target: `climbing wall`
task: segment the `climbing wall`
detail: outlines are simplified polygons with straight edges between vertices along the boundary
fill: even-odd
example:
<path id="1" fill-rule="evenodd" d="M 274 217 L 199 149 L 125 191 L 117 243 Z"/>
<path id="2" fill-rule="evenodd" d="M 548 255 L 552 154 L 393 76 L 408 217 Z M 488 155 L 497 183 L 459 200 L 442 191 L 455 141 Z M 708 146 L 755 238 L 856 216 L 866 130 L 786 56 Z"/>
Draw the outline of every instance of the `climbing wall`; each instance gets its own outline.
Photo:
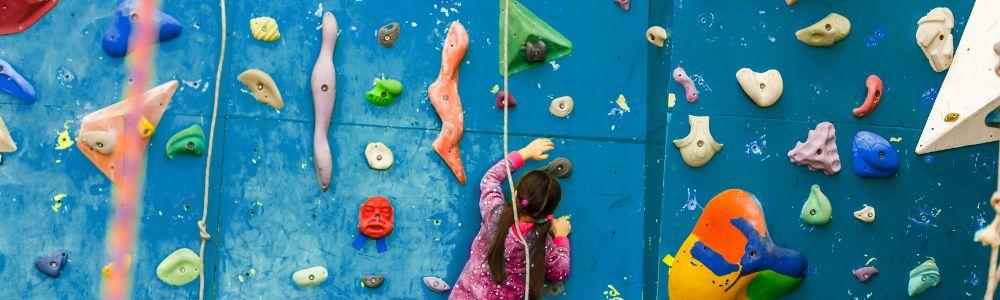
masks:
<path id="1" fill-rule="evenodd" d="M 803 0 L 791 7 L 780 1 L 673 1 L 671 15 L 650 17 L 670 24 L 673 32 L 670 63 L 648 73 L 661 93 L 675 93 L 679 101 L 662 116 L 667 121 L 659 140 L 649 137 L 650 150 L 662 147 L 662 162 L 647 161 L 665 173 L 661 186 L 647 185 L 647 196 L 662 191 L 658 236 L 653 236 L 660 251 L 654 261 L 648 255 L 645 264 L 658 264 L 658 277 L 647 276 L 646 297 L 654 293 L 666 299 L 669 266 L 657 261 L 667 255 L 675 255 L 708 201 L 724 189 L 739 188 L 755 194 L 762 204 L 769 232 L 777 245 L 802 251 L 808 258 L 807 279 L 788 299 L 813 299 L 818 297 L 904 299 L 907 295 L 908 272 L 928 258 L 936 259 L 942 278 L 939 286 L 926 291 L 921 297 L 936 299 L 983 295 L 989 249 L 972 242 L 973 233 L 992 218 L 993 212 L 986 202 L 996 187 L 997 145 L 993 143 L 924 155 L 914 155 L 914 149 L 945 73 L 934 73 L 914 39 L 918 19 L 937 6 L 948 6 L 954 13 L 956 46 L 968 19 L 973 2 L 909 1 L 904 4 L 888 1 L 843 1 Z M 831 177 L 790 163 L 786 155 L 818 122 L 833 122 L 843 170 Z M 871 131 L 889 139 L 900 159 L 899 174 L 887 179 L 864 179 L 852 172 L 851 141 L 856 131 Z M 688 115 L 710 116 L 712 136 L 725 147 L 706 165 L 696 169 L 686 165 L 671 141 L 688 135 Z M 784 77 L 784 93 L 774 106 L 760 109 L 746 97 L 734 77 L 737 70 L 745 66 L 760 72 L 774 68 Z M 794 32 L 815 22 L 833 11 L 851 20 L 850 35 L 830 48 L 813 47 L 796 40 Z M 798 216 L 812 184 L 819 184 L 832 203 L 833 217 L 829 225 L 818 227 L 804 224 Z M 880 107 L 864 118 L 855 118 L 850 111 L 865 100 L 865 79 L 871 74 L 878 74 L 886 85 Z M 701 92 L 697 103 L 684 102 L 684 89 L 669 77 L 674 67 L 684 67 Z M 859 283 L 850 272 L 867 264 L 876 266 L 881 273 L 865 284 Z M 865 204 L 875 207 L 877 216 L 873 224 L 862 223 L 852 215 Z"/>
<path id="2" fill-rule="evenodd" d="M 423 287 L 422 276 L 438 276 L 453 285 L 467 259 L 469 246 L 479 227 L 477 180 L 502 155 L 502 112 L 494 108 L 494 86 L 503 83 L 498 68 L 498 6 L 496 1 L 397 1 L 390 5 L 376 1 L 298 1 L 281 5 L 252 1 L 229 1 L 227 8 L 227 51 L 222 78 L 207 224 L 213 239 L 206 245 L 206 298 L 312 298 L 333 297 L 372 298 L 446 298 Z M 590 298 L 619 294 L 630 299 L 643 295 L 644 157 L 647 132 L 647 44 L 639 33 L 647 26 L 648 4 L 636 2 L 627 13 L 609 1 L 568 5 L 551 1 L 526 0 L 522 3 L 574 43 L 573 55 L 511 77 L 510 87 L 519 104 L 510 111 L 511 150 L 537 137 L 555 138 L 554 156 L 573 160 L 575 173 L 563 182 L 564 200 L 557 214 L 573 216 L 572 267 L 564 298 Z M 128 81 L 126 60 L 107 56 L 99 43 L 118 3 L 62 1 L 33 27 L 18 35 L 0 36 L 0 57 L 14 65 L 38 90 L 38 101 L 30 105 L 0 93 L 0 112 L 20 150 L 5 154 L 0 169 L 0 214 L 8 223 L 0 232 L 0 279 L 11 284 L 0 291 L 0 298 L 55 298 L 73 295 L 90 299 L 99 296 L 108 218 L 113 211 L 110 182 L 74 146 L 57 150 L 59 133 L 66 130 L 74 141 L 81 116 L 120 100 Z M 164 1 L 162 10 L 184 26 L 181 36 L 158 47 L 155 84 L 177 79 L 181 84 L 149 144 L 146 183 L 133 269 L 133 294 L 137 299 L 196 298 L 198 282 L 176 287 L 164 284 L 155 276 L 156 265 L 175 249 L 198 249 L 205 156 L 166 160 L 164 146 L 171 135 L 195 123 L 209 131 L 221 28 L 218 5 L 213 1 Z M 425 91 L 438 74 L 443 40 L 451 21 L 460 21 L 468 29 L 471 43 L 459 73 L 459 91 L 463 101 L 466 132 L 459 146 L 470 183 L 461 186 L 430 146 L 441 125 Z M 337 71 L 337 99 L 329 135 L 334 165 L 332 186 L 328 192 L 321 192 L 312 163 L 313 108 L 309 79 L 319 48 L 321 15 L 332 11 L 341 27 L 334 58 Z M 373 194 L 388 197 L 396 208 L 396 231 L 387 238 L 389 251 L 377 254 L 372 242 L 359 251 L 350 246 L 357 234 L 358 205 Z M 285 107 L 280 112 L 256 102 L 235 76 L 252 67 L 271 74 L 284 97 Z M 376 76 L 401 80 L 405 92 L 387 107 L 374 107 L 363 98 Z M 385 172 L 368 169 L 363 153 L 367 143 L 382 141 L 395 152 L 396 164 Z M 46 278 L 31 265 L 38 256 L 59 250 L 69 253 L 69 263 L 59 279 Z M 320 287 L 301 289 L 290 280 L 294 271 L 316 265 L 327 266 L 331 277 Z M 276 18 L 282 37 L 272 44 L 251 38 L 249 19 L 261 16 Z M 388 22 L 398 22 L 402 28 L 394 49 L 379 47 L 374 32 Z M 550 100 L 568 94 L 577 104 L 571 117 L 563 120 L 548 114 Z M 385 274 L 385 284 L 378 289 L 364 289 L 359 283 L 363 274 Z M 624 95 L 632 111 L 611 113 L 618 95 Z M 525 168 L 540 168 L 545 162 L 531 162 Z"/>

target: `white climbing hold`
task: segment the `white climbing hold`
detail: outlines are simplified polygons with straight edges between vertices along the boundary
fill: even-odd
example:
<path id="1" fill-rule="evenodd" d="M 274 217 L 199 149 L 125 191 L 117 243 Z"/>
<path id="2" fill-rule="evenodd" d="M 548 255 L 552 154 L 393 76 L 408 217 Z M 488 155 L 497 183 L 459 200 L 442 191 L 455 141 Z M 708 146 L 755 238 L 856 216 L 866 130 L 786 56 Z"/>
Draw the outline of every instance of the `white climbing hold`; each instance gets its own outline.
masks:
<path id="1" fill-rule="evenodd" d="M 394 162 L 394 157 L 390 149 L 382 142 L 376 142 L 374 143 L 369 143 L 366 148 L 365 154 L 368 164 L 372 169 L 381 170 L 386 170 L 390 168 Z"/>
<path id="2" fill-rule="evenodd" d="M 757 105 L 764 108 L 769 107 L 778 101 L 783 91 L 783 81 L 781 75 L 777 70 L 771 69 L 762 73 L 758 73 L 748 68 L 742 68 L 736 74 L 736 78 L 742 89 L 749 98 Z"/>
<path id="3" fill-rule="evenodd" d="M 558 117 L 564 118 L 570 115 L 574 107 L 574 102 L 572 98 L 568 96 L 564 96 L 554 99 L 551 103 L 549 109 L 550 113 Z"/>
<path id="4" fill-rule="evenodd" d="M 113 151 L 116 145 L 116 141 L 112 133 L 105 131 L 90 131 L 80 136 L 79 141 L 87 145 L 99 153 L 106 155 L 110 155 Z"/>
<path id="5" fill-rule="evenodd" d="M 699 167 L 704 165 L 711 160 L 715 153 L 721 150 L 723 145 L 716 142 L 711 134 L 709 124 L 710 118 L 707 116 L 697 116 L 689 115 L 690 132 L 685 138 L 673 141 L 675 146 L 679 149 L 682 158 L 686 164 L 692 167 Z"/>
<path id="6" fill-rule="evenodd" d="M 300 270 L 293 273 L 292 278 L 296 285 L 303 287 L 310 287 L 317 286 L 323 283 L 328 277 L 328 270 L 323 266 L 316 266 Z"/>
<path id="7" fill-rule="evenodd" d="M 952 62 L 954 54 L 954 44 L 952 32 L 954 25 L 954 16 L 948 7 L 939 7 L 933 9 L 925 16 L 921 18 L 917 21 L 918 26 L 916 34 L 916 39 L 917 43 L 927 58 L 934 71 L 941 72 L 949 68 Z"/>
<path id="8" fill-rule="evenodd" d="M 876 213 L 874 207 L 868 205 L 864 205 L 862 209 L 854 212 L 854 216 L 859 220 L 866 223 L 870 223 L 874 222 Z"/>
<path id="9" fill-rule="evenodd" d="M 17 150 L 17 147 L 12 138 L 6 126 L 3 121 L 2 117 L 0 117 L 0 153 L 13 152 Z"/>
<path id="10" fill-rule="evenodd" d="M 652 26 L 647 30 L 646 35 L 646 39 L 652 44 L 659 47 L 663 47 L 667 38 L 668 38 L 668 34 L 666 30 L 662 27 L 658 26 Z"/>

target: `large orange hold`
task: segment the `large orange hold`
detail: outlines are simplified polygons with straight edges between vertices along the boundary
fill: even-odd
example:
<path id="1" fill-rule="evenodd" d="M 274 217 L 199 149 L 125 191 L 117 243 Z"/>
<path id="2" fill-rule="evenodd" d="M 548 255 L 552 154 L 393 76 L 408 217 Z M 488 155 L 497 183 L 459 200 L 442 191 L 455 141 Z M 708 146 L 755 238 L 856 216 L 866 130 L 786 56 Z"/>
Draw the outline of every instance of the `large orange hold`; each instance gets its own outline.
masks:
<path id="1" fill-rule="evenodd" d="M 467 31 L 459 22 L 455 21 L 451 25 L 442 50 L 442 61 L 439 76 L 428 88 L 428 95 L 433 106 L 442 120 L 442 130 L 432 144 L 432 148 L 438 153 L 447 164 L 461 184 L 465 184 L 467 180 L 460 154 L 458 145 L 464 130 L 464 120 L 462 106 L 458 91 L 458 71 L 469 45 L 469 39 Z"/>
<path id="2" fill-rule="evenodd" d="M 55 6 L 59 0 L 0 0 L 0 35 L 4 35 L 20 33 L 32 26 Z"/>

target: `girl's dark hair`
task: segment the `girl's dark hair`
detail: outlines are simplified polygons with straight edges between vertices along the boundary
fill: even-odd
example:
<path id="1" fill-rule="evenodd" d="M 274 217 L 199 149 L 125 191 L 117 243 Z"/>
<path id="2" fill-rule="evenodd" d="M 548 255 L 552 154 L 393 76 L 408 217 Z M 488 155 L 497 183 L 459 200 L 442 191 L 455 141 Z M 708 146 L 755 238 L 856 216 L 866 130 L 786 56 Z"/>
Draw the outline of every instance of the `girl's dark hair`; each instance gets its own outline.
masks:
<path id="1" fill-rule="evenodd" d="M 553 214 L 561 199 L 561 188 L 555 177 L 545 171 L 535 170 L 527 173 L 518 181 L 515 188 L 518 199 L 512 199 L 518 202 L 519 216 L 530 216 L 537 220 L 545 220 L 544 222 L 535 224 L 532 230 L 526 237 L 530 250 L 531 261 L 528 270 L 531 280 L 528 284 L 530 288 L 530 299 L 540 299 L 545 275 L 545 254 L 546 240 L 549 235 L 552 223 L 545 218 Z M 512 204 L 506 203 L 499 217 L 487 259 L 492 280 L 497 284 L 501 284 L 506 281 L 508 274 L 506 269 L 505 242 L 514 221 Z M 522 199 L 528 200 L 528 206 L 519 205 Z"/>

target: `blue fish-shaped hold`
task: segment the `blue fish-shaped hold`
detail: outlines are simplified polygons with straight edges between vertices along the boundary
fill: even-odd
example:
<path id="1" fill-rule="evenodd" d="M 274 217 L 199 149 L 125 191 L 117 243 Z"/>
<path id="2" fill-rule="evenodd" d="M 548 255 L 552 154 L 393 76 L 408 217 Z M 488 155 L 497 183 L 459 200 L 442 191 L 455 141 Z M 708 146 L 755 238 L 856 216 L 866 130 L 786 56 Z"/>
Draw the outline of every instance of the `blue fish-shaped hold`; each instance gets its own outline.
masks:
<path id="1" fill-rule="evenodd" d="M 885 178 L 893 176 L 898 170 L 900 162 L 895 150 L 886 139 L 874 133 L 864 131 L 860 131 L 854 136 L 852 149 L 853 157 L 853 168 L 855 173 L 861 177 L 872 178 Z"/>
<path id="2" fill-rule="evenodd" d="M 14 68 L 6 61 L 0 58 L 0 90 L 10 94 L 26 102 L 31 103 L 36 100 L 36 92 L 34 88 L 27 80 L 14 70 Z"/>
<path id="3" fill-rule="evenodd" d="M 67 262 L 68 256 L 66 252 L 56 252 L 40 258 L 35 261 L 35 266 L 39 271 L 47 276 L 54 278 L 58 278 L 60 275 Z"/>
<path id="4" fill-rule="evenodd" d="M 107 54 L 113 57 L 125 57 L 129 50 L 129 45 L 134 25 L 139 22 L 138 7 L 134 0 L 124 0 L 116 10 L 112 18 L 112 23 L 105 33 L 102 40 L 102 45 Z M 155 25 L 158 30 L 158 42 L 162 43 L 173 39 L 179 36 L 182 31 L 182 27 L 176 19 L 158 10 L 153 12 Z"/>

